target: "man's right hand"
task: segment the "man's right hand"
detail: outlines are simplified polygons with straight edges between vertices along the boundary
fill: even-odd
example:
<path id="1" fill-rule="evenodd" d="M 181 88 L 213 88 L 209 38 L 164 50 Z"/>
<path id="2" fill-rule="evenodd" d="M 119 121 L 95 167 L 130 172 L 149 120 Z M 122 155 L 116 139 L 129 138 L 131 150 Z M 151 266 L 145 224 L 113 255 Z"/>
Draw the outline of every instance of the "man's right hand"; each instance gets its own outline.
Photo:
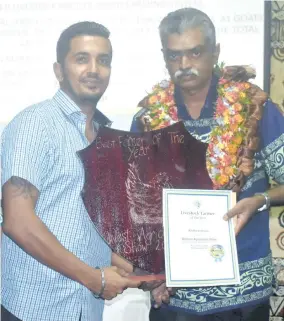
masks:
<path id="1" fill-rule="evenodd" d="M 105 286 L 104 290 L 101 297 L 107 300 L 109 300 L 117 296 L 117 294 L 121 294 L 125 289 L 129 288 L 135 288 L 140 287 L 141 281 L 133 280 L 127 277 L 129 274 L 125 272 L 125 271 L 114 266 L 104 268 Z M 87 286 L 91 292 L 95 293 L 100 293 L 102 286 L 101 274 L 100 270 L 95 270 L 96 275 L 92 282 Z"/>

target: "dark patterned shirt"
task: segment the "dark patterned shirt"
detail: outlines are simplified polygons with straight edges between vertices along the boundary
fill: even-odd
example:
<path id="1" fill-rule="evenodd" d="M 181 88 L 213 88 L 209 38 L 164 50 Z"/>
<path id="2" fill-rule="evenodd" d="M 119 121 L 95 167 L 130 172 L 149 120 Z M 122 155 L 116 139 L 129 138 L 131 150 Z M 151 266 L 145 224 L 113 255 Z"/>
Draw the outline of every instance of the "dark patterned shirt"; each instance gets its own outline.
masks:
<path id="1" fill-rule="evenodd" d="M 237 237 L 237 245 L 241 278 L 241 284 L 229 286 L 178 289 L 175 296 L 171 298 L 170 305 L 165 307 L 171 309 L 181 309 L 193 314 L 210 314 L 229 309 L 233 309 L 255 304 L 268 299 L 272 292 L 273 271 L 269 237 L 269 214 L 267 210 L 256 214 L 253 218 L 243 229 Z M 255 156 L 255 170 L 247 179 L 239 196 L 239 200 L 267 190 L 269 186 L 269 176 L 280 184 L 284 183 L 284 118 L 277 106 L 269 100 L 265 104 L 262 120 L 259 127 L 259 136 L 261 140 L 260 150 Z M 217 89 L 218 79 L 214 76 L 203 108 L 199 119 L 195 120 L 191 118 L 186 109 L 179 88 L 175 88 L 175 100 L 178 110 L 179 119 L 183 121 L 188 131 L 196 138 L 207 143 L 212 129 L 216 124 L 214 117 L 214 113 L 217 97 Z M 135 116 L 130 131 L 137 131 L 139 127 Z"/>

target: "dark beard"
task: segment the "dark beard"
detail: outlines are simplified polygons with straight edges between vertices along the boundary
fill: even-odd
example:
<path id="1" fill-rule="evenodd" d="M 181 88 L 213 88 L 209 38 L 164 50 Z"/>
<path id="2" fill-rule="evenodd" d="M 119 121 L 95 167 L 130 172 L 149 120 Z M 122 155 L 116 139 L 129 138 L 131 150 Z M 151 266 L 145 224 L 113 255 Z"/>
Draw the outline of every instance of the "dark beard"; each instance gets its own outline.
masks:
<path id="1" fill-rule="evenodd" d="M 80 95 L 78 96 L 77 94 L 77 97 L 78 101 L 83 103 L 84 104 L 91 104 L 95 106 L 96 106 L 100 99 L 101 99 L 102 95 L 93 96 L 89 95 L 91 96 L 85 95 Z"/>
<path id="2" fill-rule="evenodd" d="M 66 93 L 67 93 L 70 98 L 79 106 L 83 104 L 89 104 L 94 106 L 95 107 L 101 98 L 103 94 L 97 95 L 91 95 L 85 94 L 79 95 L 75 93 L 66 75 L 64 77 L 65 81 L 61 85 L 61 89 Z"/>

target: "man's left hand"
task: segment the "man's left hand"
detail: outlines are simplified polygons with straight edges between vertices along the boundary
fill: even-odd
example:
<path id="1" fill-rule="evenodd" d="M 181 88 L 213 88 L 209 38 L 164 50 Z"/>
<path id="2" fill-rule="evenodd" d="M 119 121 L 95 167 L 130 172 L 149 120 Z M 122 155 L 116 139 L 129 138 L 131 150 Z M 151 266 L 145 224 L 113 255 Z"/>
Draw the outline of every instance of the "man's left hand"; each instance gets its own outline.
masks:
<path id="1" fill-rule="evenodd" d="M 234 218 L 235 222 L 235 233 L 237 236 L 242 229 L 256 213 L 259 208 L 264 205 L 265 200 L 264 197 L 260 196 L 253 196 L 255 197 L 251 197 L 240 200 L 224 217 L 225 221 L 231 218 Z"/>

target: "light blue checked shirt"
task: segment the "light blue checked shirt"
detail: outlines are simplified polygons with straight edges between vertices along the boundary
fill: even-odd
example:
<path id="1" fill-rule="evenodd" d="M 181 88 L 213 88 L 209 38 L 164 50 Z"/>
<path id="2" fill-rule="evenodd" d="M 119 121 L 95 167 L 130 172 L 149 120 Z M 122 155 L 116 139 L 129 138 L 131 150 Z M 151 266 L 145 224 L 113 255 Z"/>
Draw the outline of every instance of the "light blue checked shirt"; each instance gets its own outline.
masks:
<path id="1" fill-rule="evenodd" d="M 80 195 L 84 182 L 84 171 L 83 166 L 76 152 L 87 147 L 89 143 L 84 134 L 85 130 L 86 117 L 69 97 L 59 90 L 53 98 L 25 109 L 12 120 L 5 129 L 2 135 L 2 151 L 1 155 L 2 171 L 2 185 L 13 176 L 17 176 L 27 180 L 35 186 L 41 192 L 35 209 L 36 213 L 49 229 L 66 248 L 87 264 L 94 267 L 99 266 L 109 266 L 111 262 L 111 251 L 97 233 L 87 213 Z M 9 238 L 3 234 L 2 245 L 2 304 L 10 312 L 23 321 L 78 321 L 82 312 L 82 321 L 101 321 L 104 301 L 94 297 L 88 289 L 43 265 L 26 253 Z M 95 120 L 105 125 L 110 121 L 97 110 Z"/>

